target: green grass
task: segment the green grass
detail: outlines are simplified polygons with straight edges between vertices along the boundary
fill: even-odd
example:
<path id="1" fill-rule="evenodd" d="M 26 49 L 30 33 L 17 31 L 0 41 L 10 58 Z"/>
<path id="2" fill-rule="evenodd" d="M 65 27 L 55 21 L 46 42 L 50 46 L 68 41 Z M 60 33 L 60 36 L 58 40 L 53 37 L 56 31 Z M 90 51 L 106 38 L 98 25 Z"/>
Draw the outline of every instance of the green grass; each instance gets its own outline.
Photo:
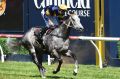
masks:
<path id="1" fill-rule="evenodd" d="M 74 66 L 71 64 L 63 64 L 61 68 L 61 71 L 60 72 L 56 74 L 52 74 L 53 69 L 56 67 L 56 64 L 49 66 L 48 67 L 47 63 L 44 63 L 44 65 L 47 71 L 46 74 L 47 78 L 45 79 L 120 79 L 120 68 L 118 67 L 107 67 L 102 69 L 98 69 L 100 68 L 95 66 L 96 65 L 79 65 L 79 71 L 77 76 L 73 76 L 72 74 Z M 0 61 L 0 79 L 41 79 L 40 75 L 36 66 L 36 65 L 30 62 L 12 62 L 8 61 L 4 63 L 1 63 Z"/>

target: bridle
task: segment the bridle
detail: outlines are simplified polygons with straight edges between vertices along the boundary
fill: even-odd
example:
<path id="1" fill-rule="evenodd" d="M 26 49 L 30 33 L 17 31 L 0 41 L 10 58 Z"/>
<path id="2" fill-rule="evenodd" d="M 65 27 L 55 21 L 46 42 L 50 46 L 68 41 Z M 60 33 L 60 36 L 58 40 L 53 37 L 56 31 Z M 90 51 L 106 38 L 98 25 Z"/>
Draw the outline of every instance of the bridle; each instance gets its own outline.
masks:
<path id="1" fill-rule="evenodd" d="M 67 19 L 69 20 L 67 24 L 66 23 L 64 20 L 63 24 L 67 26 L 67 28 L 72 26 L 70 25 L 72 22 L 73 27 L 75 25 L 73 20 L 72 19 L 71 14 L 70 17 Z"/>

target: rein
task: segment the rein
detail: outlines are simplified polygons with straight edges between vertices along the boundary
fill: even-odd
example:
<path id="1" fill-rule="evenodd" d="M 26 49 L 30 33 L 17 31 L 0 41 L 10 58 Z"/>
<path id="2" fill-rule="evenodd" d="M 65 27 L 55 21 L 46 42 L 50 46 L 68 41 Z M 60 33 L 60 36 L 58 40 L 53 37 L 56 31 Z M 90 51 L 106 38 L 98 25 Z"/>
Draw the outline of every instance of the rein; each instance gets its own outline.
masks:
<path id="1" fill-rule="evenodd" d="M 64 22 L 62 23 L 68 27 L 70 27 L 70 23 L 71 21 L 74 26 L 74 24 L 71 18 L 68 19 L 70 20 L 67 25 L 64 20 Z"/>

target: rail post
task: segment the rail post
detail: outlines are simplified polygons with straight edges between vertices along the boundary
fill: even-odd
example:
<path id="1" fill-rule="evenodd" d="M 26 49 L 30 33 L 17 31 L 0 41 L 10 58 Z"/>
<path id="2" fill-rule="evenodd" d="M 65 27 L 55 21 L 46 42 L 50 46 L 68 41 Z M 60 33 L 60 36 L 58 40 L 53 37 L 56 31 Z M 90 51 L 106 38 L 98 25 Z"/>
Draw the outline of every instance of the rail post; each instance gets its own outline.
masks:
<path id="1" fill-rule="evenodd" d="M 1 57 L 1 61 L 3 64 L 4 60 L 4 55 L 3 50 L 1 45 L 0 46 Z"/>
<path id="2" fill-rule="evenodd" d="M 94 8 L 95 12 L 95 36 L 98 37 L 104 37 L 104 0 L 94 0 L 94 2 L 95 8 L 94 6 L 95 10 Z M 105 57 L 105 45 L 104 41 L 96 41 L 96 44 L 99 50 L 102 57 L 102 61 L 104 61 Z M 96 53 L 96 65 L 99 65 L 99 57 Z M 97 51 L 96 50 L 96 52 L 97 52 Z"/>

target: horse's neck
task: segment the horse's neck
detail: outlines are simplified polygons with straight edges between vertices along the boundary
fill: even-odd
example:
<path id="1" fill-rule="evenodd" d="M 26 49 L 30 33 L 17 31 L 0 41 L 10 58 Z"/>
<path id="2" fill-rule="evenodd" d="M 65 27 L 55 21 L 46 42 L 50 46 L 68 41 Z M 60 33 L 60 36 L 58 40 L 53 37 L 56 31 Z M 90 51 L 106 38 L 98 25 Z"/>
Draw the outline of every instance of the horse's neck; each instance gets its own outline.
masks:
<path id="1" fill-rule="evenodd" d="M 62 24 L 57 28 L 54 30 L 52 34 L 59 37 L 68 38 L 68 36 L 70 32 L 70 28 L 68 28 L 68 26 L 64 23 Z"/>
<path id="2" fill-rule="evenodd" d="M 63 36 L 63 37 L 67 39 L 69 37 L 70 31 L 70 27 L 69 27 L 65 25 L 64 25 L 62 30 Z"/>

